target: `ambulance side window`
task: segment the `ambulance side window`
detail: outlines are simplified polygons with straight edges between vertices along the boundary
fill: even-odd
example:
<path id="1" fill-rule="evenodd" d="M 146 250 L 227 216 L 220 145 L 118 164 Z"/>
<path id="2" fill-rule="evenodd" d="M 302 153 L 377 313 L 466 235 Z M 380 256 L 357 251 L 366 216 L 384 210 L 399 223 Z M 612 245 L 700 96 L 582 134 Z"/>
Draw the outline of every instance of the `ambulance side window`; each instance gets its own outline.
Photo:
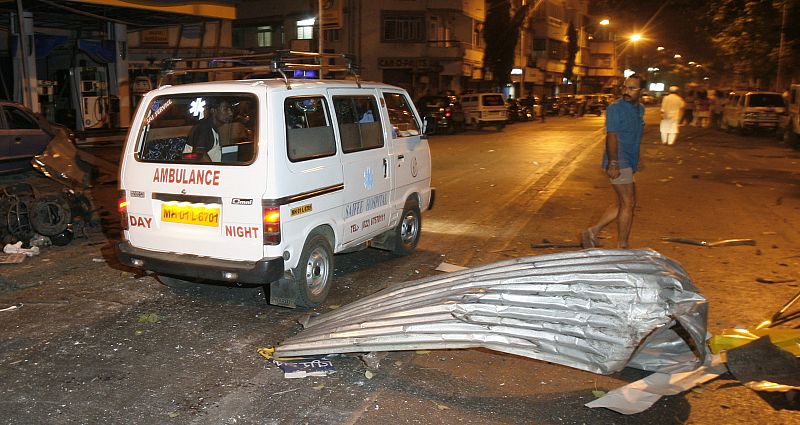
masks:
<path id="1" fill-rule="evenodd" d="M 342 143 L 342 152 L 348 153 L 383 147 L 384 143 L 379 111 L 376 99 L 372 96 L 333 96 L 333 102 Z"/>
<path id="2" fill-rule="evenodd" d="M 384 97 L 388 112 L 390 122 L 392 126 L 392 132 L 393 138 L 414 136 L 420 134 L 420 127 L 416 120 L 407 98 L 399 93 L 384 93 Z"/>
<path id="3" fill-rule="evenodd" d="M 335 139 L 324 97 L 299 97 L 286 99 L 284 108 L 286 129 L 287 150 L 289 159 L 294 162 L 336 155 Z"/>

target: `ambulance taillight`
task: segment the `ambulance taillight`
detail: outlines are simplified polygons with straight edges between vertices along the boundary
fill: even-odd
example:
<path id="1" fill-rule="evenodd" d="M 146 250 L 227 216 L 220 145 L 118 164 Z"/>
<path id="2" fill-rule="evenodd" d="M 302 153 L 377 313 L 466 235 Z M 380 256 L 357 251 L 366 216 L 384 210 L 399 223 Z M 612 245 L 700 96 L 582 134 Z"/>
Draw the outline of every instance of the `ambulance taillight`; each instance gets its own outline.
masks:
<path id="1" fill-rule="evenodd" d="M 118 202 L 118 211 L 120 215 L 121 220 L 121 224 L 122 230 L 128 230 L 128 215 L 127 210 L 128 202 L 126 196 L 125 191 L 120 191 Z"/>
<path id="2" fill-rule="evenodd" d="M 276 245 L 280 244 L 281 240 L 280 206 L 263 206 L 263 241 L 264 245 Z"/>

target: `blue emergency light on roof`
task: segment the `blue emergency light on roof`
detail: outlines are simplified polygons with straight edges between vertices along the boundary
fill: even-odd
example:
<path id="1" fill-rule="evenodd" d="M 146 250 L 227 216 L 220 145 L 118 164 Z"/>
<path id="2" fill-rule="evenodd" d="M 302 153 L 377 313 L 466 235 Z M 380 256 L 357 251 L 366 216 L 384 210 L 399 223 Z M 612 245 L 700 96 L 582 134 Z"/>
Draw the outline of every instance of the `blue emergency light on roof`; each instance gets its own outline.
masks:
<path id="1" fill-rule="evenodd" d="M 313 79 L 317 79 L 318 77 L 318 71 L 316 70 L 293 70 L 293 78 L 304 79 L 302 78 Z"/>

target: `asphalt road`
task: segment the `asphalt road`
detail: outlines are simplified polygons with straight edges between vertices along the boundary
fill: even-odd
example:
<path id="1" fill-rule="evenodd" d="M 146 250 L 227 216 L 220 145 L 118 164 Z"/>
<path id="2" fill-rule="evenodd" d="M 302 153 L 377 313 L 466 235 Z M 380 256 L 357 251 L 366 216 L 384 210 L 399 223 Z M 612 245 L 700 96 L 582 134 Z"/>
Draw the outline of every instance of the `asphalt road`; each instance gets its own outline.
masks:
<path id="1" fill-rule="evenodd" d="M 791 402 L 783 395 L 758 395 L 726 375 L 689 392 L 660 399 L 649 411 L 631 416 L 582 406 L 594 398 L 592 390 L 611 390 L 645 375 L 631 368 L 607 377 L 548 363 L 484 350 L 461 350 L 388 353 L 368 378 L 366 365 L 353 356 L 335 358 L 336 373 L 328 377 L 289 379 L 255 352 L 298 332 L 301 312 L 266 305 L 261 290 L 204 286 L 188 292 L 173 292 L 148 276 L 137 275 L 115 263 L 112 244 L 120 236 L 115 208 L 116 187 L 107 184 L 93 189 L 103 223 L 67 246 L 45 248 L 42 254 L 16 266 L 0 266 L 0 307 L 21 303 L 20 309 L 0 312 L 0 423 L 350 424 L 439 423 L 445 424 L 720 423 L 800 424 L 797 400 Z M 644 169 L 637 175 L 638 203 L 631 245 L 652 248 L 682 263 L 710 303 L 709 332 L 761 322 L 798 291 L 800 254 L 798 154 L 769 137 L 747 137 L 700 128 L 684 128 L 675 147 L 660 146 L 652 109 L 642 150 Z M 510 125 L 503 131 L 484 130 L 431 138 L 437 206 L 423 217 L 423 234 L 417 253 L 402 259 L 371 249 L 337 257 L 334 289 L 324 312 L 398 282 L 434 275 L 441 261 L 468 267 L 516 257 L 559 251 L 531 247 L 542 242 L 576 244 L 579 231 L 596 219 L 611 198 L 611 189 L 599 169 L 602 117 L 564 118 Z M 755 238 L 757 245 L 713 248 L 663 242 L 663 236 L 711 241 L 733 238 Z M 42 177 L 30 174 L 0 177 L 0 184 L 22 179 L 48 185 Z M 602 245 L 615 247 L 613 229 L 603 233 Z M 105 148 L 99 153 L 113 159 L 114 149 Z M 768 285 L 758 280 L 791 281 Z"/>

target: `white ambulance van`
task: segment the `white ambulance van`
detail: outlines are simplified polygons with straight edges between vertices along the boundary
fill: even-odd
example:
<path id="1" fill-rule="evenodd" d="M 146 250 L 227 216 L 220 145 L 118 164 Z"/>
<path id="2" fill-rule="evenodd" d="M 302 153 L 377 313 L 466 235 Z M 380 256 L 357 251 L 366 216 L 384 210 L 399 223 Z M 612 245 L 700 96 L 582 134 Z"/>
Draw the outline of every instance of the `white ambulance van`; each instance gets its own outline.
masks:
<path id="1" fill-rule="evenodd" d="M 118 258 L 126 265 L 156 273 L 161 282 L 173 288 L 186 288 L 200 281 L 269 287 L 271 304 L 312 308 L 322 303 L 330 291 L 334 270 L 334 254 L 372 246 L 404 255 L 415 249 L 421 233 L 421 213 L 433 206 L 434 191 L 431 187 L 431 158 L 427 139 L 422 134 L 421 120 L 406 90 L 385 84 L 340 80 L 297 80 L 281 78 L 200 83 L 158 88 L 142 98 L 122 153 L 119 206 L 124 225 L 124 238 L 117 246 Z"/>
<path id="2" fill-rule="evenodd" d="M 505 101 L 502 94 L 498 93 L 471 93 L 462 95 L 460 100 L 464 111 L 466 125 L 473 126 L 479 128 L 490 125 L 495 127 L 499 131 L 503 129 L 506 124 L 508 119 Z"/>

